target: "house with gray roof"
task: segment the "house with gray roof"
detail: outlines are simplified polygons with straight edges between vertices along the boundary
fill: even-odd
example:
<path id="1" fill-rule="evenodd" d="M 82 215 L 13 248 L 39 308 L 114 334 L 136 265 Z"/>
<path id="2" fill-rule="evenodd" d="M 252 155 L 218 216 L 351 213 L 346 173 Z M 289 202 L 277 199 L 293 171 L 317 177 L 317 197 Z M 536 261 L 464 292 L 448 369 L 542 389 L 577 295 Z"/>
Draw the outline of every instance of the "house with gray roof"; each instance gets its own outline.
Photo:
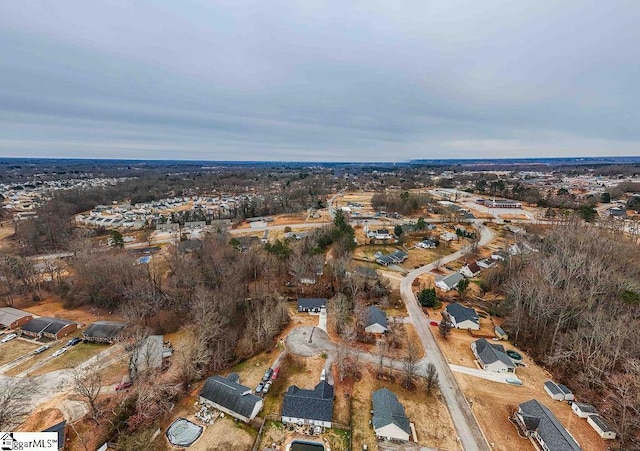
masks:
<path id="1" fill-rule="evenodd" d="M 520 404 L 515 416 L 517 422 L 524 430 L 529 437 L 533 440 L 545 451 L 581 451 L 582 449 L 576 441 L 548 408 L 535 399 L 533 399 Z"/>
<path id="2" fill-rule="evenodd" d="M 480 330 L 480 325 L 479 318 L 476 312 L 473 308 L 466 307 L 458 303 L 451 303 L 446 307 L 446 311 L 449 315 L 453 327 L 460 329 Z"/>
<path id="3" fill-rule="evenodd" d="M 334 388 L 326 380 L 322 380 L 312 390 L 302 389 L 294 385 L 290 386 L 285 394 L 282 409 L 282 422 L 301 425 L 310 425 L 331 428 L 332 424 L 334 399 Z"/>
<path id="4" fill-rule="evenodd" d="M 456 288 L 459 282 L 464 279 L 464 276 L 458 272 L 455 272 L 447 276 L 437 276 L 435 285 L 442 290 L 446 292 Z"/>
<path id="5" fill-rule="evenodd" d="M 263 399 L 253 394 L 251 388 L 244 386 L 239 383 L 239 377 L 237 373 L 232 373 L 225 377 L 218 375 L 208 377 L 199 395 L 200 402 L 210 406 L 247 423 L 254 419 L 263 407 Z"/>
<path id="6" fill-rule="evenodd" d="M 581 418 L 586 418 L 592 415 L 597 415 L 598 413 L 597 409 L 592 405 L 586 403 L 576 402 L 571 403 L 571 408 L 574 413 Z"/>
<path id="7" fill-rule="evenodd" d="M 326 308 L 327 300 L 326 298 L 298 298 L 298 312 L 317 313 Z"/>
<path id="8" fill-rule="evenodd" d="M 124 323 L 111 321 L 97 321 L 93 323 L 83 332 L 82 337 L 86 342 L 101 343 L 106 343 L 110 344 L 115 342 L 121 334 L 121 333 L 128 325 Z"/>
<path id="9" fill-rule="evenodd" d="M 78 324 L 74 322 L 65 320 L 59 318 L 45 317 L 40 317 L 38 318 L 34 318 L 20 327 L 21 334 L 22 334 L 36 338 L 43 338 L 43 337 L 55 340 L 59 339 L 78 329 Z"/>
<path id="10" fill-rule="evenodd" d="M 10 307 L 0 307 L 0 328 L 15 329 L 30 321 L 34 317 L 28 312 L 24 311 Z"/>
<path id="11" fill-rule="evenodd" d="M 397 396 L 387 388 L 383 388 L 372 393 L 373 414 L 372 423 L 376 436 L 381 439 L 392 440 L 397 440 L 407 442 L 411 436 L 411 431 L 410 422 L 406 414 L 403 406 L 398 400 Z"/>
<path id="12" fill-rule="evenodd" d="M 375 306 L 369 306 L 366 313 L 365 328 L 365 333 L 378 334 L 385 334 L 388 330 L 388 325 L 386 315 L 384 311 L 379 308 Z"/>
<path id="13" fill-rule="evenodd" d="M 480 338 L 471 344 L 471 348 L 474 354 L 482 366 L 484 370 L 502 373 L 515 373 L 516 366 L 509 356 L 507 355 L 503 346 L 498 344 L 493 344 L 489 342 L 484 338 Z"/>

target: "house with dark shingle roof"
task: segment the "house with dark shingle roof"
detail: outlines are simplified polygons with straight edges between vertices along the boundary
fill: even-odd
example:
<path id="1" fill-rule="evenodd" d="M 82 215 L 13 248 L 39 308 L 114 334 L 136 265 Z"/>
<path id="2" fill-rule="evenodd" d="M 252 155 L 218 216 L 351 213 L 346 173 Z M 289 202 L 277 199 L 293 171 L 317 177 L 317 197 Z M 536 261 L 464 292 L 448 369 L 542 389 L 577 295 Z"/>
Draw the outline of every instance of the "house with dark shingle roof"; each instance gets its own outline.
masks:
<path id="1" fill-rule="evenodd" d="M 586 403 L 576 402 L 571 403 L 571 408 L 574 413 L 581 418 L 586 418 L 592 415 L 597 415 L 598 413 L 597 409 L 592 405 Z"/>
<path id="2" fill-rule="evenodd" d="M 587 419 L 587 423 L 599 434 L 601 438 L 606 439 L 616 439 L 616 433 L 614 429 L 599 415 L 590 415 Z"/>
<path id="3" fill-rule="evenodd" d="M 374 306 L 369 306 L 366 313 L 365 328 L 365 333 L 378 334 L 383 334 L 388 331 L 386 313 L 378 307 Z"/>
<path id="4" fill-rule="evenodd" d="M 56 340 L 61 338 L 78 329 L 78 323 L 57 318 L 43 317 L 38 318 L 34 318 L 20 327 L 21 334 L 22 334 L 36 338 L 40 338 L 44 337 Z"/>
<path id="5" fill-rule="evenodd" d="M 218 375 L 208 377 L 199 395 L 200 402 L 226 413 L 247 423 L 253 419 L 259 413 L 263 406 L 263 399 L 253 394 L 251 388 L 239 384 L 239 377 L 236 373 L 232 373 L 225 377 Z"/>
<path id="6" fill-rule="evenodd" d="M 410 422 L 405 413 L 404 408 L 394 393 L 387 389 L 383 388 L 372 393 L 373 414 L 372 423 L 377 438 L 392 440 L 409 441 L 411 434 Z"/>
<path id="7" fill-rule="evenodd" d="M 563 401 L 564 399 L 564 394 L 557 385 L 553 381 L 549 380 L 544 382 L 544 389 L 547 394 L 553 399 L 559 401 Z"/>
<path id="8" fill-rule="evenodd" d="M 453 327 L 460 329 L 480 330 L 480 325 L 479 318 L 476 312 L 473 308 L 465 307 L 458 303 L 451 303 L 445 308 L 450 317 Z"/>
<path id="9" fill-rule="evenodd" d="M 65 445 L 66 425 L 66 421 L 64 420 L 42 431 L 43 432 L 55 432 L 58 436 L 57 440 L 58 450 L 63 450 Z"/>
<path id="10" fill-rule="evenodd" d="M 520 404 L 515 416 L 516 420 L 525 431 L 543 450 L 554 451 L 581 451 L 582 449 L 571 435 L 548 408 L 536 400 L 533 399 Z"/>
<path id="11" fill-rule="evenodd" d="M 515 373 L 516 366 L 514 363 L 506 353 L 504 347 L 498 344 L 493 344 L 489 342 L 484 338 L 480 338 L 471 344 L 472 351 L 482 366 L 484 370 L 502 373 Z"/>
<path id="12" fill-rule="evenodd" d="M 114 343 L 121 333 L 127 326 L 125 323 L 109 321 L 97 321 L 93 323 L 83 332 L 82 337 L 86 342 L 101 343 Z"/>
<path id="13" fill-rule="evenodd" d="M 323 426 L 331 429 L 332 425 L 334 398 L 334 388 L 326 380 L 322 380 L 313 390 L 301 389 L 294 385 L 290 386 L 285 394 L 282 409 L 282 422 L 302 425 Z"/>
<path id="14" fill-rule="evenodd" d="M 298 312 L 319 313 L 322 309 L 326 309 L 327 298 L 298 298 Z"/>

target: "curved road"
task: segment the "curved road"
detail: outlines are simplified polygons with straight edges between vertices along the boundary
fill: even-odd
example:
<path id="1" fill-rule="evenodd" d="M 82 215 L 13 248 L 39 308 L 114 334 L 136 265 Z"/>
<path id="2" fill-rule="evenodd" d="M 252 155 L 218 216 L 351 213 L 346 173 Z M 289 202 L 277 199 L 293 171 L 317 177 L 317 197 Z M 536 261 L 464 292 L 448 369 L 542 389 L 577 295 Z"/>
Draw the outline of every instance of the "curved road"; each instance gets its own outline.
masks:
<path id="1" fill-rule="evenodd" d="M 481 430 L 473 413 L 457 383 L 450 368 L 433 335 L 426 318 L 413 292 L 412 286 L 414 281 L 417 277 L 434 269 L 436 264 L 432 263 L 409 272 L 401 282 L 400 291 L 412 321 L 426 354 L 427 358 L 436 366 L 440 381 L 441 391 L 445 400 L 462 446 L 465 451 L 488 451 L 490 448 Z M 481 235 L 479 245 L 487 245 L 494 237 L 494 232 L 477 221 Z M 443 258 L 443 265 L 462 256 L 462 252 L 458 251 Z"/>

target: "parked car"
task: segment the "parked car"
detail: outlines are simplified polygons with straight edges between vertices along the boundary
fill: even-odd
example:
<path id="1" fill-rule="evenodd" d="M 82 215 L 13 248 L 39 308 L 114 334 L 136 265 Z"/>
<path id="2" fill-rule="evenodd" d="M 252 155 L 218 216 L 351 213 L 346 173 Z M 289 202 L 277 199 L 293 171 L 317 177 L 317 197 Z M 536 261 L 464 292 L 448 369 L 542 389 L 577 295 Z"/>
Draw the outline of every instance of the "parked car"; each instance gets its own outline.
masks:
<path id="1" fill-rule="evenodd" d="M 66 347 L 64 347 L 56 351 L 52 354 L 52 357 L 56 357 L 66 352 L 69 349 Z"/>
<path id="2" fill-rule="evenodd" d="M 132 386 L 132 383 L 129 381 L 125 381 L 127 382 L 122 382 L 116 385 L 115 388 L 116 391 L 119 391 L 127 389 Z"/>
<path id="3" fill-rule="evenodd" d="M 5 343 L 14 339 L 17 338 L 17 334 L 13 333 L 11 334 L 9 334 L 2 338 L 2 340 L 0 340 L 0 343 Z"/>
<path id="4" fill-rule="evenodd" d="M 280 370 L 279 366 L 278 368 L 277 366 L 273 371 L 273 373 L 271 379 L 274 381 L 278 378 Z"/>
<path id="5" fill-rule="evenodd" d="M 44 345 L 38 348 L 34 351 L 34 354 L 39 354 L 45 351 L 51 347 L 47 345 Z"/>
<path id="6" fill-rule="evenodd" d="M 261 394 L 264 387 L 264 383 L 262 382 L 260 382 L 256 388 L 255 391 L 256 394 Z"/>
<path id="7" fill-rule="evenodd" d="M 430 323 L 431 326 L 439 326 L 440 323 L 439 322 L 435 320 L 431 320 Z"/>
<path id="8" fill-rule="evenodd" d="M 77 337 L 70 339 L 67 343 L 66 347 L 74 346 L 82 341 L 82 339 Z"/>
<path id="9" fill-rule="evenodd" d="M 272 384 L 272 381 L 268 381 L 264 386 L 262 392 L 263 394 L 267 394 Z"/>
<path id="10" fill-rule="evenodd" d="M 272 377 L 273 373 L 273 369 L 271 368 L 269 368 L 265 373 L 262 380 L 266 382 L 267 381 Z"/>

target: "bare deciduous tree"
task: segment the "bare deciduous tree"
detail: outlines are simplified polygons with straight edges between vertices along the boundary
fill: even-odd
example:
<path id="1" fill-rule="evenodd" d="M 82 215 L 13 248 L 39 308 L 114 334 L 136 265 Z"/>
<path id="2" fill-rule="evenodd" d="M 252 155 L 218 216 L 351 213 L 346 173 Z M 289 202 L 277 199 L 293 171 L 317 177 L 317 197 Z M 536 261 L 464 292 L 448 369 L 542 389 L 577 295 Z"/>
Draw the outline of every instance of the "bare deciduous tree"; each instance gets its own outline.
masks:
<path id="1" fill-rule="evenodd" d="M 427 394 L 431 394 L 435 390 L 439 389 L 440 384 L 439 379 L 435 365 L 432 363 L 428 363 L 426 371 L 425 379 L 426 385 L 426 390 Z"/>
<path id="2" fill-rule="evenodd" d="M 72 375 L 74 393 L 86 401 L 89 405 L 93 419 L 97 424 L 99 423 L 100 411 L 97 403 L 97 399 L 100 394 L 102 387 L 103 379 L 101 370 L 99 368 L 83 369 L 75 368 Z"/>
<path id="3" fill-rule="evenodd" d="M 0 381 L 0 429 L 6 430 L 11 426 L 21 421 L 21 417 L 28 412 L 31 408 L 30 400 L 32 395 L 37 392 L 38 387 L 34 385 L 33 381 L 28 379 L 8 378 L 2 378 Z"/>

